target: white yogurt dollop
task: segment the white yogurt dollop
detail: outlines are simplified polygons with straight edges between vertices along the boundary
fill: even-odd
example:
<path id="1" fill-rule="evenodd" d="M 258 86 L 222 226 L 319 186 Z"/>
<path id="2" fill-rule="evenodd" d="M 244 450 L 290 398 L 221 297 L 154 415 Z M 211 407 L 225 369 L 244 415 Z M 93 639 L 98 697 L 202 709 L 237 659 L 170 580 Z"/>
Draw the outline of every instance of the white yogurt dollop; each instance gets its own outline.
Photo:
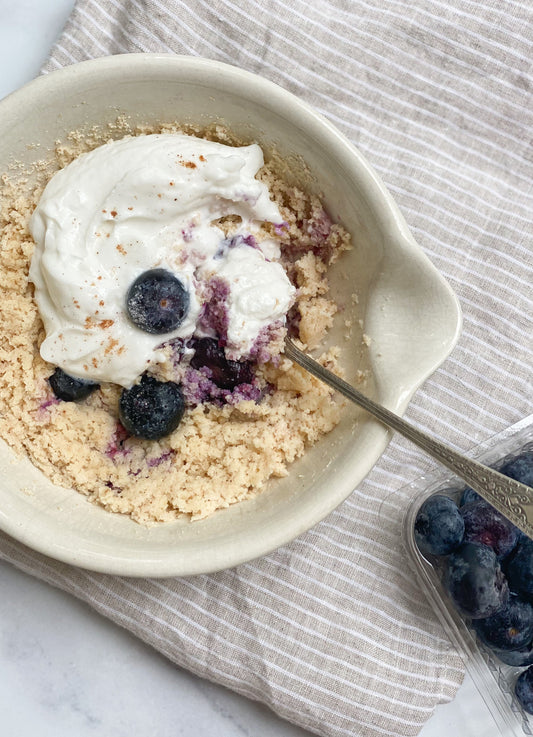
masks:
<path id="1" fill-rule="evenodd" d="M 100 382 L 113 382 L 129 388 L 150 365 L 167 359 L 160 347 L 162 342 L 202 333 L 197 328 L 206 281 L 215 277 L 229 286 L 227 346 L 234 355 L 246 356 L 261 330 L 276 321 L 284 318 L 296 293 L 281 265 L 274 260 L 280 256 L 276 239 L 255 240 L 261 222 L 283 223 L 278 207 L 270 199 L 267 186 L 254 177 L 263 164 L 263 153 L 258 145 L 235 148 L 181 134 L 155 134 L 112 141 L 78 158 L 50 179 L 32 217 L 30 227 L 36 246 L 29 273 L 47 335 L 41 346 L 42 357 L 71 375 Z M 146 333 L 130 322 L 125 309 L 126 293 L 137 276 L 152 268 L 166 268 L 177 276 L 189 292 L 190 308 L 179 328 L 163 336 Z M 214 221 L 229 214 L 241 217 L 233 247 L 227 247 L 224 234 Z"/>

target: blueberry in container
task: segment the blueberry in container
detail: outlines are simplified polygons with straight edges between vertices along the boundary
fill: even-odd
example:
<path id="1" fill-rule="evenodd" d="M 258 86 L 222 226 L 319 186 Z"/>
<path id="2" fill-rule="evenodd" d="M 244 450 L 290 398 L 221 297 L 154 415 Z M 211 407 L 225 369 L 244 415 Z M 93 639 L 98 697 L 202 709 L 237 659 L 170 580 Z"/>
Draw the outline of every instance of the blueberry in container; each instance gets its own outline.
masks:
<path id="1" fill-rule="evenodd" d="M 453 474 L 446 472 L 420 478 L 403 489 L 411 501 L 404 515 L 403 541 L 408 561 L 423 591 L 451 641 L 463 658 L 466 669 L 481 695 L 494 722 L 494 737 L 519 737 L 533 734 L 533 541 L 515 527 Z M 478 460 L 528 485 L 533 486 L 533 414 L 480 446 L 472 455 Z"/>

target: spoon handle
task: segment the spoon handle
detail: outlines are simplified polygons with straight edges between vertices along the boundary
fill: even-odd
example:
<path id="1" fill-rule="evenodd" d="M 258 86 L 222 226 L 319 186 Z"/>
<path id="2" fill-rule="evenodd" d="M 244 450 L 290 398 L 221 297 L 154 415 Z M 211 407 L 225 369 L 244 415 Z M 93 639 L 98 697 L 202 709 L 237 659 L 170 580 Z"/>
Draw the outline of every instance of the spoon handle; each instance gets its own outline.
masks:
<path id="1" fill-rule="evenodd" d="M 474 490 L 527 535 L 533 538 L 533 489 L 490 468 L 456 451 L 433 438 L 366 396 L 301 351 L 290 339 L 286 337 L 284 353 L 287 357 L 377 418 L 379 421 L 398 432 L 453 472 L 463 480 Z"/>

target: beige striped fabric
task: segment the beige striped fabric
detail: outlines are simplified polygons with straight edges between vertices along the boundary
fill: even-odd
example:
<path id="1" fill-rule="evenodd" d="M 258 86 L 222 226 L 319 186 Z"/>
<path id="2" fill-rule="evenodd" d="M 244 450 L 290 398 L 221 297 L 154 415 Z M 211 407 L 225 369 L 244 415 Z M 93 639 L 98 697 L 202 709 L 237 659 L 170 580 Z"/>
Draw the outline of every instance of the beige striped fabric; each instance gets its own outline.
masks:
<path id="1" fill-rule="evenodd" d="M 532 412 L 533 156 L 533 10 L 530 2 L 505 0 L 255 0 L 80 0 L 53 50 L 45 72 L 95 56 L 128 52 L 167 51 L 215 58 L 264 75 L 305 99 L 337 125 L 372 162 L 397 200 L 419 243 L 456 290 L 464 311 L 464 331 L 455 352 L 412 399 L 407 417 L 464 452 Z M 464 670 L 408 571 L 400 544 L 400 517 L 408 498 L 400 489 L 434 465 L 406 442 L 396 438 L 376 467 L 351 497 L 322 523 L 287 546 L 255 562 L 213 575 L 186 579 L 132 580 L 89 573 L 47 560 L 4 536 L 0 538 L 0 556 L 68 591 L 142 638 L 181 666 L 267 704 L 281 716 L 319 735 L 374 737 L 417 734 L 437 703 L 453 698 Z"/>

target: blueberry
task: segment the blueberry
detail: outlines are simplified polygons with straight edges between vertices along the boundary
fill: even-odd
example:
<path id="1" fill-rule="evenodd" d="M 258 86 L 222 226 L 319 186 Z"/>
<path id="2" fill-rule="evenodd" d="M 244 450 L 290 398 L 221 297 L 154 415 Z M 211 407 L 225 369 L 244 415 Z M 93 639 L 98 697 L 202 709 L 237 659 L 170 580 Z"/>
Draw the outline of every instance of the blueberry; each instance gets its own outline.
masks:
<path id="1" fill-rule="evenodd" d="M 126 299 L 126 311 L 132 322 L 143 331 L 153 334 L 164 334 L 175 330 L 183 321 L 189 307 L 189 295 L 181 281 L 170 272 L 161 268 L 146 271 L 139 276 L 130 287 Z"/>
<path id="2" fill-rule="evenodd" d="M 533 664 L 533 643 L 530 643 L 520 650 L 515 650 L 511 651 L 494 649 L 494 654 L 503 662 L 508 665 L 516 667 L 524 667 Z"/>
<path id="3" fill-rule="evenodd" d="M 435 494 L 427 499 L 420 507 L 414 525 L 414 533 L 416 544 L 422 552 L 434 555 L 445 555 L 451 552 L 461 544 L 464 531 L 464 522 L 455 502 L 450 498 L 442 494 Z"/>
<path id="4" fill-rule="evenodd" d="M 162 382 L 144 374 L 140 382 L 129 389 L 124 389 L 119 400 L 119 417 L 126 430 L 133 435 L 151 440 L 155 440 L 170 434 L 179 424 L 184 413 L 185 405 L 183 395 L 180 386 L 173 382 Z"/>
<path id="5" fill-rule="evenodd" d="M 509 594 L 508 586 L 494 551 L 486 546 L 469 542 L 463 544 L 447 558 L 444 570 L 443 583 L 458 610 L 464 615 L 473 619 L 491 616 L 501 609 L 506 605 Z"/>
<path id="6" fill-rule="evenodd" d="M 525 536 L 521 536 L 518 544 L 513 554 L 506 563 L 506 573 L 511 591 L 521 595 L 528 599 L 533 599 L 533 540 Z"/>
<path id="7" fill-rule="evenodd" d="M 518 700 L 523 709 L 530 714 L 533 714 L 533 666 L 530 666 L 519 675 L 515 684 L 515 693 Z"/>
<path id="8" fill-rule="evenodd" d="M 90 395 L 93 391 L 99 387 L 97 383 L 79 378 L 73 377 L 64 372 L 61 368 L 57 367 L 52 375 L 48 379 L 50 385 L 56 397 L 65 401 L 75 401 L 83 399 Z"/>
<path id="9" fill-rule="evenodd" d="M 466 487 L 462 492 L 460 499 L 459 506 L 462 506 L 471 502 L 477 501 L 481 501 L 482 497 L 479 494 L 469 487 Z"/>
<path id="10" fill-rule="evenodd" d="M 246 361 L 242 362 L 227 359 L 224 350 L 218 343 L 217 339 L 203 338 L 195 342 L 194 347 L 195 353 L 190 363 L 191 368 L 198 369 L 205 367 L 209 368 L 211 374 L 210 378 L 221 389 L 233 390 L 238 384 L 247 384 L 253 381 L 253 374 L 251 363 Z"/>
<path id="11" fill-rule="evenodd" d="M 464 521 L 465 527 L 464 538 L 465 542 L 477 542 L 491 547 L 501 560 L 512 551 L 516 545 L 519 537 L 519 530 L 493 507 L 487 502 L 481 500 L 467 503 L 459 509 Z"/>
<path id="12" fill-rule="evenodd" d="M 515 596 L 510 596 L 507 605 L 497 613 L 484 619 L 478 619 L 473 622 L 473 627 L 479 637 L 488 647 L 503 650 L 519 650 L 525 648 L 533 639 L 533 607 L 530 603 L 526 602 Z"/>
<path id="13" fill-rule="evenodd" d="M 528 486 L 533 487 L 533 451 L 525 451 L 506 462 L 499 470 L 501 473 Z"/>

